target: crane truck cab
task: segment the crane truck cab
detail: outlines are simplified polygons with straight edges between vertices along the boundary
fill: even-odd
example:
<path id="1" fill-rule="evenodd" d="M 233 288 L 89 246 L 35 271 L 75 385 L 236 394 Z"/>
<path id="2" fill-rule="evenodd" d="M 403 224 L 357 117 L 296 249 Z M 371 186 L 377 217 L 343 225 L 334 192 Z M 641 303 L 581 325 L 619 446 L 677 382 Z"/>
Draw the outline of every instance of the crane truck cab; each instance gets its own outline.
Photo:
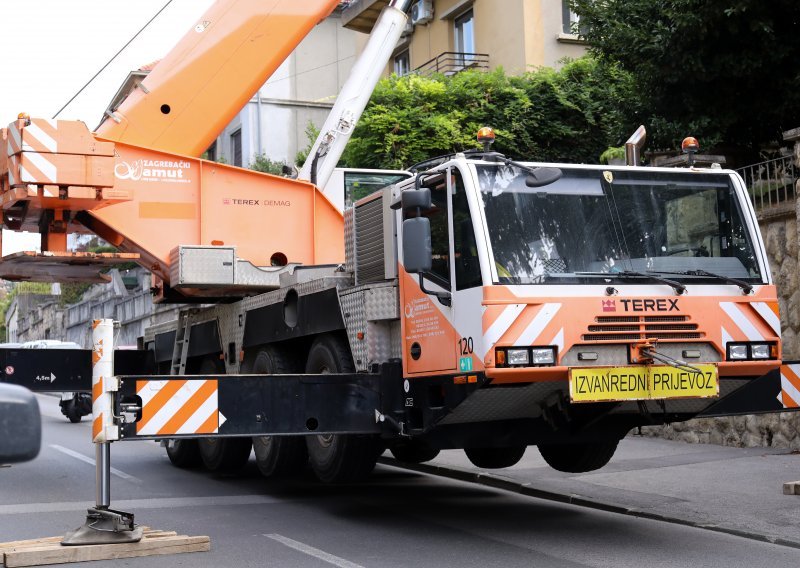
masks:
<path id="1" fill-rule="evenodd" d="M 434 447 L 464 447 L 477 466 L 506 466 L 518 460 L 527 445 L 536 444 L 550 466 L 571 472 L 598 468 L 609 460 L 619 439 L 633 427 L 725 412 L 740 399 L 731 395 L 778 371 L 781 355 L 777 296 L 754 213 L 741 178 L 730 170 L 517 163 L 491 153 L 458 154 L 396 186 L 393 193 L 398 239 L 403 374 L 409 406 L 424 405 L 417 419 L 427 444 Z M 451 389 L 431 390 L 431 376 L 448 377 L 454 384 L 473 381 L 482 387 L 437 421 L 435 407 L 449 399 Z M 784 403 L 778 386 L 776 399 L 770 402 L 778 409 Z M 537 183 L 537 173 L 550 183 Z"/>

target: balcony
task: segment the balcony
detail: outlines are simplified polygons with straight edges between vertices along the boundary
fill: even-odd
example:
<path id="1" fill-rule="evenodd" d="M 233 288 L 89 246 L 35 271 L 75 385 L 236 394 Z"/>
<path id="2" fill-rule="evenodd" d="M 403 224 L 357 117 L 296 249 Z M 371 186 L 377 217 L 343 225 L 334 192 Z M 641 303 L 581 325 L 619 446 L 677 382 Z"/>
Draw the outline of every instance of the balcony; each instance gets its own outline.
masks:
<path id="1" fill-rule="evenodd" d="M 364 33 L 369 34 L 377 20 L 377 19 L 384 7 L 388 5 L 389 0 L 351 0 L 349 3 L 342 2 L 342 24 L 345 28 Z"/>
<path id="2" fill-rule="evenodd" d="M 480 53 L 454 52 L 444 52 L 416 68 L 411 72 L 424 76 L 429 76 L 435 74 L 442 74 L 448 76 L 469 69 L 475 69 L 488 70 L 489 66 L 489 55 Z"/>

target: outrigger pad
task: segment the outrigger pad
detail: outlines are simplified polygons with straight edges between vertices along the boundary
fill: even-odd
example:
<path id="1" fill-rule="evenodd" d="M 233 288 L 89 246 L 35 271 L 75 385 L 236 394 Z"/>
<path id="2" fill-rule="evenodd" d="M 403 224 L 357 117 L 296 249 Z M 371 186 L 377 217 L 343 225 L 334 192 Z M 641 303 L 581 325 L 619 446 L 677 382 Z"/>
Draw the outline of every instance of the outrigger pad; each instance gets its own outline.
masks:
<path id="1" fill-rule="evenodd" d="M 79 528 L 66 534 L 60 545 L 67 546 L 132 543 L 139 542 L 143 535 L 143 529 L 134 523 L 134 515 L 130 513 L 108 509 L 88 508 L 86 522 Z"/>

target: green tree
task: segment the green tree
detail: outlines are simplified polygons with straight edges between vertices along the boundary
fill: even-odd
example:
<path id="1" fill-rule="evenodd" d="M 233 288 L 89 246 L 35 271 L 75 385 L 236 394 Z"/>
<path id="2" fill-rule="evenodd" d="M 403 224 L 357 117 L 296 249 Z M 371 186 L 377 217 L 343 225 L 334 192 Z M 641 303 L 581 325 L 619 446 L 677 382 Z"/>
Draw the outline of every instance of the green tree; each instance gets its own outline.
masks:
<path id="1" fill-rule="evenodd" d="M 530 160 L 558 160 L 574 162 L 595 162 L 602 151 L 612 144 L 619 144 L 623 136 L 633 130 L 625 115 L 633 85 L 630 76 L 614 65 L 601 65 L 591 57 L 567 62 L 561 70 L 544 69 L 519 76 L 507 76 L 501 68 L 491 72 L 465 71 L 449 77 L 393 76 L 379 82 L 343 157 L 344 163 L 351 167 L 401 168 L 440 155 L 478 147 L 475 136 L 480 126 L 493 126 L 497 137 L 495 149 L 514 158 Z"/>
<path id="2" fill-rule="evenodd" d="M 309 120 L 306 126 L 305 133 L 307 141 L 307 146 L 298 151 L 295 157 L 295 162 L 300 168 L 304 164 L 321 130 L 315 126 L 314 123 Z"/>
<path id="3" fill-rule="evenodd" d="M 641 103 L 638 110 L 641 122 L 647 124 L 650 138 L 656 146 L 675 148 L 685 135 L 696 135 L 706 148 L 717 145 L 757 148 L 764 143 L 780 140 L 781 131 L 800 126 L 800 77 L 796 63 L 800 55 L 800 2 L 789 0 L 571 0 L 573 8 L 580 16 L 581 29 L 593 52 L 604 62 L 617 64 L 634 76 Z"/>
<path id="4" fill-rule="evenodd" d="M 266 154 L 261 154 L 256 156 L 249 166 L 249 169 L 261 172 L 280 176 L 283 175 L 283 168 L 287 165 L 283 162 L 273 161 L 266 156 Z"/>

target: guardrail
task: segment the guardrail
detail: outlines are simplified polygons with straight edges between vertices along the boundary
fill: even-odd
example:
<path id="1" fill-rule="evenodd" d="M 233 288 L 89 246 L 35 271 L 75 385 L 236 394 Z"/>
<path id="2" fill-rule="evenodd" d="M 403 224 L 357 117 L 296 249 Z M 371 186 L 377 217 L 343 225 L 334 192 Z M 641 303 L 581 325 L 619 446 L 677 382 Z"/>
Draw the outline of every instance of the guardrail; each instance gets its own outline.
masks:
<path id="1" fill-rule="evenodd" d="M 461 52 L 444 52 L 436 57 L 424 63 L 413 70 L 412 73 L 423 75 L 430 75 L 438 73 L 446 75 L 451 75 L 469 69 L 489 69 L 489 54 Z"/>
<path id="2" fill-rule="evenodd" d="M 777 209 L 784 209 L 793 208 L 796 195 L 796 185 L 800 170 L 795 164 L 792 156 L 786 156 L 740 168 L 736 170 L 744 180 L 751 200 L 757 213 L 763 215 L 768 215 Z"/>

